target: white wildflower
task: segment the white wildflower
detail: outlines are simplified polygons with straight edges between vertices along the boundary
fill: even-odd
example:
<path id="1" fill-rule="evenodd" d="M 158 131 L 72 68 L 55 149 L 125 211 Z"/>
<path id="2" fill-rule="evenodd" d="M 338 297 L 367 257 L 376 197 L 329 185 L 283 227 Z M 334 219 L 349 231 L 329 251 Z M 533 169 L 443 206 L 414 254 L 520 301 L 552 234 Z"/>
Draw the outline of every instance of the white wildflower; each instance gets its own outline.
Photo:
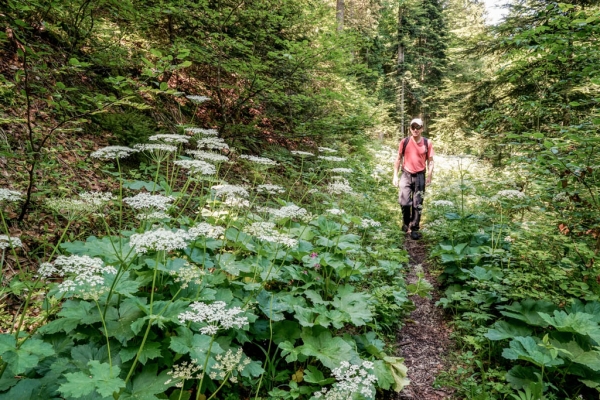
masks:
<path id="1" fill-rule="evenodd" d="M 275 224 L 272 222 L 256 222 L 247 227 L 246 226 L 246 231 L 250 234 L 261 240 L 269 242 L 281 244 L 287 247 L 293 247 L 297 245 L 298 241 L 294 239 L 289 236 L 279 232 L 275 228 Z"/>
<path id="2" fill-rule="evenodd" d="M 337 150 L 331 148 L 325 147 L 318 147 L 319 152 L 332 153 L 337 153 Z"/>
<path id="3" fill-rule="evenodd" d="M 174 200 L 172 196 L 157 195 L 153 195 L 149 193 L 141 192 L 134 196 L 130 197 L 123 198 L 123 202 L 127 204 L 131 207 L 135 209 L 140 209 L 159 210 L 166 211 Z"/>
<path id="4" fill-rule="evenodd" d="M 337 162 L 341 162 L 346 161 L 346 158 L 342 157 L 330 156 L 319 156 L 318 158 L 326 161 Z"/>
<path id="5" fill-rule="evenodd" d="M 372 227 L 380 227 L 381 225 L 381 223 L 373 220 L 371 219 L 365 218 L 361 220 L 361 225 L 360 223 L 361 228 L 366 229 Z"/>
<path id="6" fill-rule="evenodd" d="M 503 241 L 508 243 L 512 243 L 516 240 L 510 236 L 505 236 L 507 237 L 504 237 Z"/>
<path id="7" fill-rule="evenodd" d="M 190 175 L 191 174 L 212 175 L 216 174 L 216 170 L 215 166 L 207 162 L 200 160 L 177 160 L 173 163 L 181 167 L 181 168 L 189 170 Z"/>
<path id="8" fill-rule="evenodd" d="M 314 156 L 314 154 L 310 152 L 302 151 L 293 150 L 292 152 L 291 150 L 291 154 L 299 156 L 305 156 L 307 157 Z"/>
<path id="9" fill-rule="evenodd" d="M 286 190 L 282 186 L 270 184 L 261 184 L 263 185 L 258 185 L 257 190 L 259 192 L 263 193 L 274 194 L 285 193 Z"/>
<path id="10" fill-rule="evenodd" d="M 201 150 L 187 150 L 186 153 L 192 155 L 194 158 L 199 159 L 205 160 L 213 162 L 225 162 L 229 160 L 230 159 L 226 156 L 219 154 L 211 152 L 209 152 Z"/>
<path id="11" fill-rule="evenodd" d="M 158 135 L 153 135 L 148 138 L 148 140 L 153 141 L 158 141 L 166 143 L 188 143 L 189 141 L 189 137 L 184 135 L 176 134 L 156 134 Z"/>
<path id="12" fill-rule="evenodd" d="M 175 271 L 175 270 L 169 271 L 170 275 L 174 277 L 174 282 L 181 283 L 181 288 L 184 289 L 188 287 L 190 282 L 192 282 L 198 285 L 202 284 L 202 280 L 206 273 L 204 270 L 190 264 L 186 264 L 186 265 Z"/>
<path id="13" fill-rule="evenodd" d="M 107 192 L 83 192 L 78 196 L 85 202 L 93 206 L 101 207 L 110 201 L 116 199 L 116 196 L 111 193 Z"/>
<path id="14" fill-rule="evenodd" d="M 211 136 L 217 136 L 219 132 L 215 129 L 206 129 L 195 127 L 188 127 L 190 128 L 185 128 L 184 131 L 189 132 L 192 134 L 196 135 Z"/>
<path id="15" fill-rule="evenodd" d="M 198 365 L 196 359 L 192 359 L 190 362 L 185 361 L 178 365 L 173 365 L 173 369 L 166 374 L 172 377 L 166 381 L 165 385 L 171 384 L 170 383 L 175 380 L 182 380 L 176 384 L 175 387 L 182 388 L 185 380 L 197 380 L 202 378 L 202 374 L 200 373 L 202 366 Z"/>
<path id="16" fill-rule="evenodd" d="M 242 154 L 240 157 L 241 159 L 245 159 L 258 164 L 270 166 L 274 166 L 278 165 L 278 163 L 268 158 Z"/>
<path id="17" fill-rule="evenodd" d="M 217 363 L 212 366 L 210 377 L 215 380 L 225 380 L 228 376 L 230 381 L 234 383 L 237 382 L 237 373 L 242 371 L 252 361 L 244 355 L 242 349 L 239 347 L 235 353 L 230 349 L 223 355 L 219 354 L 215 356 Z"/>
<path id="18" fill-rule="evenodd" d="M 497 193 L 496 196 L 499 197 L 514 200 L 523 199 L 527 196 L 522 192 L 517 190 L 502 190 Z"/>
<path id="19" fill-rule="evenodd" d="M 312 395 L 316 398 L 321 398 L 329 400 L 345 400 L 354 398 L 354 394 L 359 394 L 368 399 L 375 399 L 375 385 L 377 379 L 373 372 L 374 363 L 367 361 L 363 361 L 360 365 L 352 364 L 346 361 L 342 361 L 340 367 L 332 369 L 332 373 L 337 382 L 328 390 L 324 387 L 320 392 L 316 392 Z"/>
<path id="20" fill-rule="evenodd" d="M 203 222 L 190 228 L 189 228 L 187 233 L 190 240 L 196 239 L 198 237 L 204 237 L 217 239 L 221 237 L 225 234 L 225 228 L 218 226 L 216 226 Z"/>
<path id="21" fill-rule="evenodd" d="M 444 200 L 436 200 L 431 202 L 431 205 L 435 207 L 454 207 L 454 203 L 452 201 Z"/>
<path id="22" fill-rule="evenodd" d="M 244 197 L 248 197 L 249 195 L 248 191 L 242 186 L 226 184 L 216 185 L 210 188 L 215 191 L 215 196 L 220 197 L 228 197 L 235 196 Z"/>
<path id="23" fill-rule="evenodd" d="M 240 197 L 234 196 L 228 196 L 222 203 L 226 206 L 237 208 L 246 208 L 250 207 L 250 202 L 246 199 Z"/>
<path id="24" fill-rule="evenodd" d="M 46 200 L 47 207 L 55 212 L 60 214 L 68 220 L 73 220 L 92 213 L 96 211 L 98 207 L 83 200 L 77 199 L 53 199 L 51 198 Z"/>
<path id="25" fill-rule="evenodd" d="M 305 218 L 309 214 L 307 210 L 296 205 L 292 204 L 290 205 L 284 206 L 278 209 L 274 208 L 267 208 L 262 210 L 273 216 L 276 220 L 287 218 Z"/>
<path id="26" fill-rule="evenodd" d="M 107 146 L 91 153 L 90 157 L 106 160 L 125 158 L 129 156 L 134 153 L 138 152 L 138 150 L 129 147 L 121 146 Z"/>
<path id="27" fill-rule="evenodd" d="M 229 146 L 225 143 L 224 139 L 216 137 L 205 137 L 207 138 L 202 138 L 197 141 L 197 147 L 200 149 L 204 148 L 222 150 L 228 150 Z"/>
<path id="28" fill-rule="evenodd" d="M 175 232 L 162 228 L 145 232 L 141 234 L 134 234 L 130 236 L 130 245 L 135 248 L 136 253 L 146 253 L 151 250 L 160 251 L 170 251 L 178 249 L 182 249 L 186 247 L 187 232 L 180 230 Z"/>
<path id="29" fill-rule="evenodd" d="M 137 219 L 145 221 L 160 220 L 171 218 L 169 215 L 164 212 L 160 211 L 156 211 L 154 212 L 138 214 L 135 216 Z"/>
<path id="30" fill-rule="evenodd" d="M 203 96 L 199 95 L 186 95 L 186 98 L 193 102 L 197 104 L 200 104 L 210 100 L 210 97 Z"/>
<path id="31" fill-rule="evenodd" d="M 346 182 L 342 181 L 337 181 L 335 182 L 329 183 L 327 186 L 326 191 L 331 194 L 335 194 L 352 193 L 353 191 L 352 187 Z"/>
<path id="32" fill-rule="evenodd" d="M 154 153 L 169 153 L 177 151 L 177 147 L 172 145 L 162 144 L 135 144 L 134 147 L 140 151 Z"/>
<path id="33" fill-rule="evenodd" d="M 554 196 L 552 201 L 555 202 L 560 202 L 569 201 L 570 199 L 569 195 L 565 192 L 560 192 L 562 193 L 559 193 Z"/>
<path id="34" fill-rule="evenodd" d="M 6 235 L 0 235 L 0 250 L 4 250 L 9 247 L 13 248 L 18 247 L 22 247 L 22 241 L 17 237 L 10 237 Z"/>
<path id="35" fill-rule="evenodd" d="M 332 168 L 334 169 L 330 169 L 329 172 L 334 173 L 353 173 L 353 169 L 349 168 Z"/>
<path id="36" fill-rule="evenodd" d="M 345 214 L 345 211 L 342 209 L 332 208 L 334 209 L 329 209 L 325 211 L 328 213 L 334 215 L 340 215 Z"/>
<path id="37" fill-rule="evenodd" d="M 195 323 L 203 324 L 204 326 L 200 328 L 200 332 L 204 334 L 208 334 L 220 329 L 229 329 L 234 328 L 243 329 L 248 323 L 248 318 L 242 315 L 245 312 L 239 307 L 226 308 L 226 303 L 222 301 L 217 301 L 210 304 L 199 302 L 194 302 L 189 307 L 192 311 L 186 311 L 178 315 L 178 319 L 182 325 L 189 321 Z"/>

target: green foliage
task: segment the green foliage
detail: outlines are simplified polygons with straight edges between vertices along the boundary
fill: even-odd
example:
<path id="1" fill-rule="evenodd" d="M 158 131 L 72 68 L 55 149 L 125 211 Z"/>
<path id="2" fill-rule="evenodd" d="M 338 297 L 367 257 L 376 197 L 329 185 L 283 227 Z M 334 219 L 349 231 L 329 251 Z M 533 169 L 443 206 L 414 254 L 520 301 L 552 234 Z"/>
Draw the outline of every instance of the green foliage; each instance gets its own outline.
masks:
<path id="1" fill-rule="evenodd" d="M 145 143 L 150 136 L 157 133 L 157 124 L 153 119 L 139 111 L 126 111 L 121 113 L 105 113 L 97 114 L 92 117 L 92 121 L 96 124 L 92 129 L 101 131 L 97 133 L 101 135 L 105 132 L 110 134 L 110 144 L 132 146 L 138 143 Z"/>

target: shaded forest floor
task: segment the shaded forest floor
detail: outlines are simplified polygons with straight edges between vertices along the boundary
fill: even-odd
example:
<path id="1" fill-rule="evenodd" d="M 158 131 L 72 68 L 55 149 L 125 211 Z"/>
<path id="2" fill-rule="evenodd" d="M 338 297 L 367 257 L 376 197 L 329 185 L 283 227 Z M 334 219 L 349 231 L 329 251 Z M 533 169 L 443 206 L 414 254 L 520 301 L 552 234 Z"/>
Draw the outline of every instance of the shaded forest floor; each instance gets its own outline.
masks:
<path id="1" fill-rule="evenodd" d="M 439 298 L 438 286 L 435 277 L 430 273 L 427 261 L 427 251 L 424 241 L 417 241 L 407 238 L 404 245 L 410 256 L 409 273 L 406 279 L 408 285 L 417 281 L 416 269 L 421 266 L 426 278 L 434 287 L 431 298 L 422 298 L 416 295 L 412 299 L 416 308 L 406 320 L 404 325 L 398 333 L 398 340 L 399 356 L 405 357 L 405 364 L 408 368 L 408 376 L 410 383 L 401 393 L 397 394 L 396 399 L 442 400 L 451 398 L 452 390 L 447 388 L 435 388 L 433 384 L 437 375 L 447 368 L 446 357 L 453 347 L 450 337 L 451 330 L 447 325 L 443 310 L 434 305 Z"/>

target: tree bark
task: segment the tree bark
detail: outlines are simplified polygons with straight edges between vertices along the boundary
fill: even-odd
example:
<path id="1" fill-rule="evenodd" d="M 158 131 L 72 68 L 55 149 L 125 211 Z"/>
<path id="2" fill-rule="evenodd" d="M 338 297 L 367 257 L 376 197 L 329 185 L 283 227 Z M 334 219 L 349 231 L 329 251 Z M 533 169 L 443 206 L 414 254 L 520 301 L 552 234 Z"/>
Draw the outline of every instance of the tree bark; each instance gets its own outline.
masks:
<path id="1" fill-rule="evenodd" d="M 344 26 L 344 11 L 345 9 L 344 0 L 336 0 L 336 13 L 337 27 L 337 31 L 340 32 L 343 30 Z"/>

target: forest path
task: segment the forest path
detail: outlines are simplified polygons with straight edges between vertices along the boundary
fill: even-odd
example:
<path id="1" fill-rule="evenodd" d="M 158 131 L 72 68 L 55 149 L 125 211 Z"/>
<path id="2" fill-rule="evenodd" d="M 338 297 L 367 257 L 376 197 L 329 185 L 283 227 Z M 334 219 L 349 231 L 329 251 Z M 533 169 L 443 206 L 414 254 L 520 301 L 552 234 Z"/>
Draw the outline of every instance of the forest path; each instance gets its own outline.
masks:
<path id="1" fill-rule="evenodd" d="M 423 241 L 415 241 L 407 237 L 404 246 L 410 255 L 409 272 L 406 278 L 407 284 L 416 283 L 418 279 L 416 273 L 416 268 L 422 267 L 425 277 L 434 287 L 431 298 L 422 298 L 415 295 L 412 299 L 416 308 L 405 321 L 405 325 L 398 331 L 398 339 L 399 356 L 404 357 L 404 362 L 408 369 L 408 376 L 410 383 L 402 392 L 397 394 L 396 400 L 412 399 L 427 400 L 442 400 L 451 398 L 452 390 L 447 388 L 434 388 L 433 384 L 437 375 L 446 368 L 445 361 L 445 356 L 451 349 L 453 344 L 449 337 L 452 330 L 447 326 L 442 309 L 435 306 L 435 302 L 439 299 L 440 295 L 435 277 L 430 274 L 427 262 L 427 250 Z"/>

